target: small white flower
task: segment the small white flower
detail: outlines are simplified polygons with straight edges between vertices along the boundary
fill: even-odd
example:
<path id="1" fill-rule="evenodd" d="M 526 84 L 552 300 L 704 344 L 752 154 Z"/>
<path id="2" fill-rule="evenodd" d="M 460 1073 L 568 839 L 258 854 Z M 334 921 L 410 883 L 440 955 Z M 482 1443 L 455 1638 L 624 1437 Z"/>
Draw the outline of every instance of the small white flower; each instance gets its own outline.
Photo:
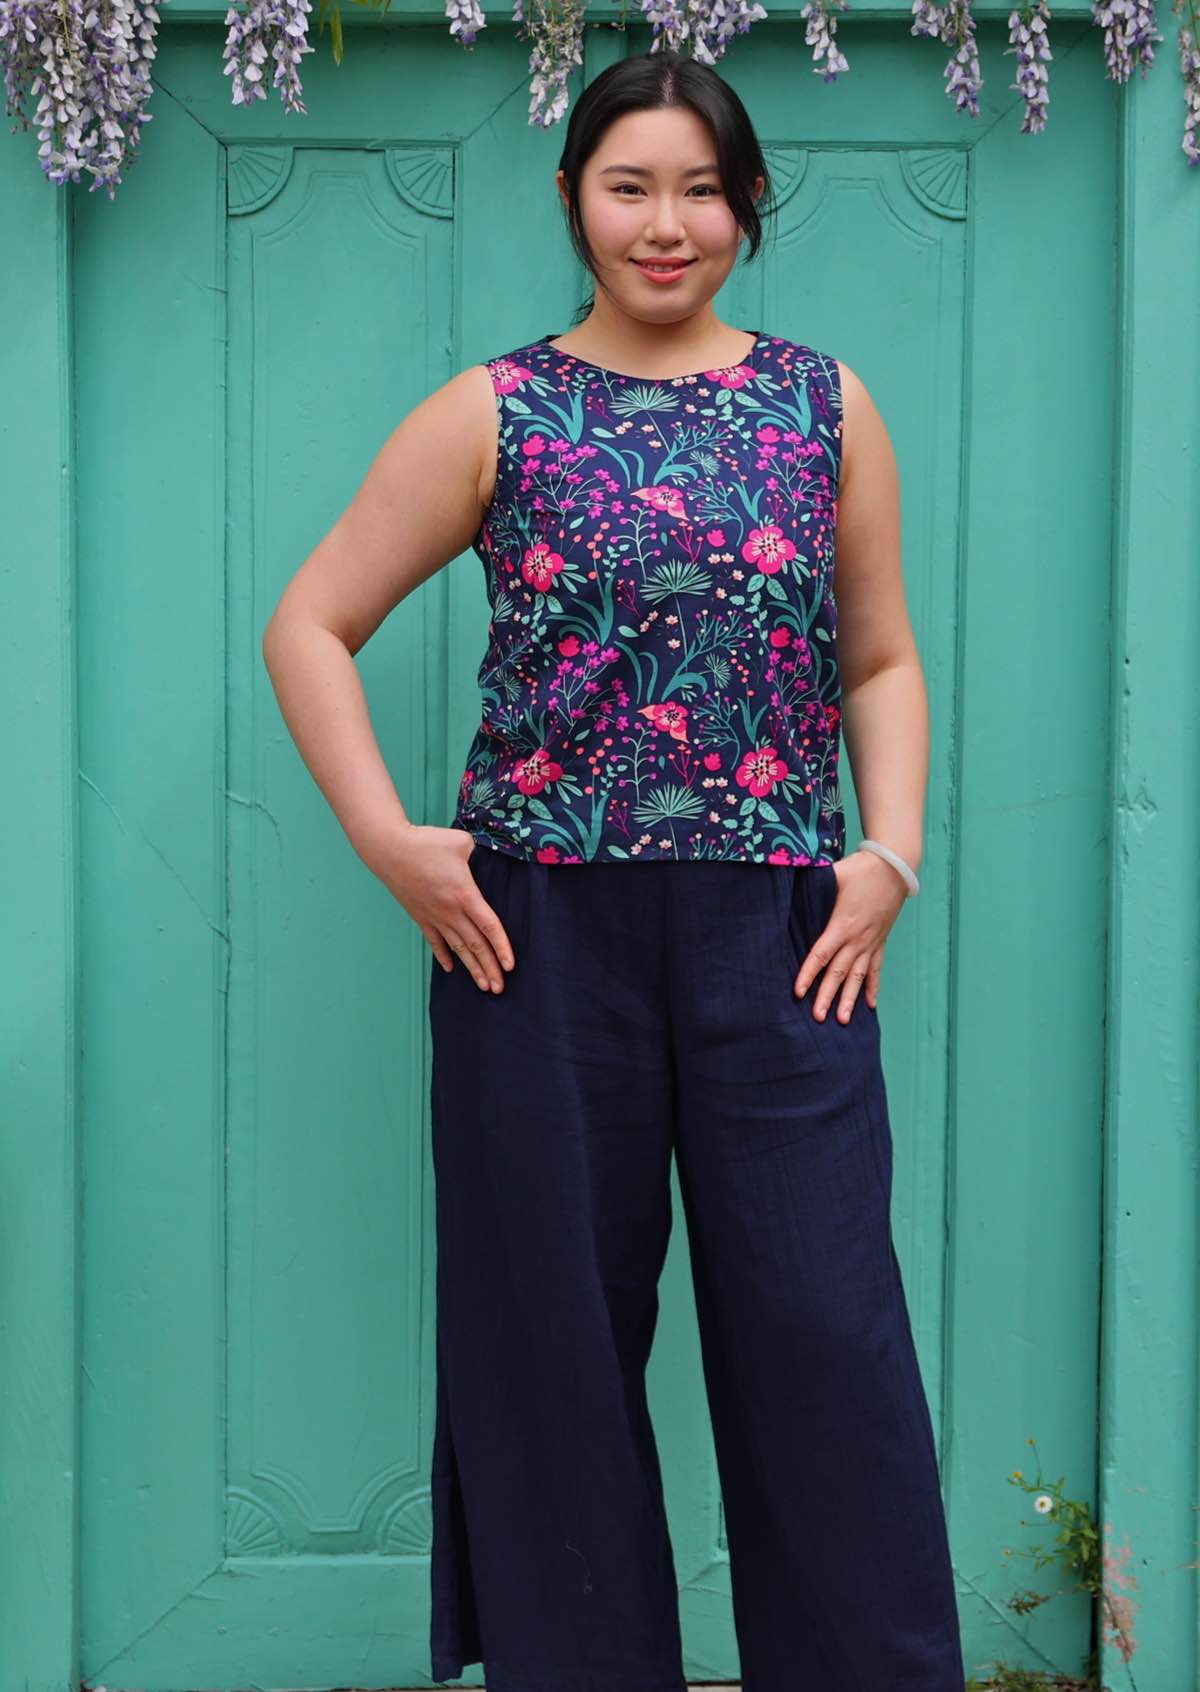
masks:
<path id="1" fill-rule="evenodd" d="M 1054 1500 L 1050 1495 L 1043 1493 L 1035 1499 L 1034 1507 L 1039 1513 L 1044 1514 L 1051 1512 L 1054 1506 Z"/>

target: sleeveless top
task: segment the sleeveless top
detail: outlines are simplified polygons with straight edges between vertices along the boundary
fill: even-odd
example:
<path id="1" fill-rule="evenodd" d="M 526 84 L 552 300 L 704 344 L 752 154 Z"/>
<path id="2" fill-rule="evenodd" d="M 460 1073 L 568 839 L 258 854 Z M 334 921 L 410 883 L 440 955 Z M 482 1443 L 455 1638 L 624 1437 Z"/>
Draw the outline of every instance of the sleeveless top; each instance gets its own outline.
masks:
<path id="1" fill-rule="evenodd" d="M 800 343 L 754 331 L 754 345 L 741 364 L 658 380 L 621 374 L 555 348 L 552 334 L 487 361 L 500 418 L 496 489 L 471 546 L 483 564 L 491 618 L 478 676 L 483 714 L 467 753 L 453 823 L 493 850 L 548 864 L 695 859 L 789 865 L 831 862 L 844 854 L 844 820 L 838 778 L 840 691 L 832 581 L 842 433 L 841 382 L 836 360 Z"/>

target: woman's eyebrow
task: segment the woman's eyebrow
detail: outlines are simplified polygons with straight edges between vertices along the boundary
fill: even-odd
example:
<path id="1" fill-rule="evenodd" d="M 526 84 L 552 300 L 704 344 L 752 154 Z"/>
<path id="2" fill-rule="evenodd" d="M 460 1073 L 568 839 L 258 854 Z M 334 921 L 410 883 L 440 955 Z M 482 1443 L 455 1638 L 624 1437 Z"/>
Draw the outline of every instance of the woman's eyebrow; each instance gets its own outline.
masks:
<path id="1" fill-rule="evenodd" d="M 613 164 L 602 169 L 599 174 L 619 173 L 640 176 L 651 176 L 655 173 L 650 168 L 621 164 Z M 686 169 L 681 172 L 681 176 L 688 177 L 706 174 L 717 174 L 717 165 L 706 164 Z"/>

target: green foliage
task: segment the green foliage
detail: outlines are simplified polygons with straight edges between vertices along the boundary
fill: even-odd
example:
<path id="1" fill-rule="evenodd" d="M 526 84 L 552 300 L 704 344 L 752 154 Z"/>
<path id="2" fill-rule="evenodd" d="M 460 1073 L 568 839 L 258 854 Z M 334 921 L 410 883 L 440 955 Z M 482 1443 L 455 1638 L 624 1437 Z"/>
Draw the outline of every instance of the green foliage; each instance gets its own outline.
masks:
<path id="1" fill-rule="evenodd" d="M 1004 1555 L 1029 1557 L 1038 1570 L 1058 1564 L 1070 1583 L 1049 1594 L 1031 1589 L 1015 1591 L 1005 1602 L 1016 1615 L 1027 1616 L 1063 1592 L 1087 1591 L 1093 1603 L 1093 1617 L 1104 1598 L 1103 1567 L 1099 1529 L 1087 1502 L 1065 1496 L 1063 1476 L 1049 1482 L 1042 1477 L 1039 1457 L 1037 1477 L 1031 1479 L 1018 1469 L 1008 1477 L 1008 1482 L 1033 1497 L 1037 1517 L 1058 1528 L 1052 1542 L 1017 1549 L 1005 1548 Z M 965 1692 L 1100 1692 L 1095 1668 L 1097 1655 L 1093 1646 L 1082 1678 L 1041 1670 L 1033 1670 L 996 1660 L 991 1663 L 992 1677 L 986 1680 L 969 1677 Z M 1037 1521 L 1020 1518 L 1021 1526 L 1037 1525 Z M 1027 1440 L 1037 1457 L 1035 1440 Z"/>

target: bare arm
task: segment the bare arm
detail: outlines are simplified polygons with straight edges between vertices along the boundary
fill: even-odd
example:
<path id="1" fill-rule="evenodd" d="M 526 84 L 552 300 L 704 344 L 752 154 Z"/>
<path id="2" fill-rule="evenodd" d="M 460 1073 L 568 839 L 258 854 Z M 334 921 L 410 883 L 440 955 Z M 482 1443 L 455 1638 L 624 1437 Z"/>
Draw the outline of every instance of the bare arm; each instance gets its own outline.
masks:
<path id="1" fill-rule="evenodd" d="M 842 689 L 843 729 L 865 836 L 891 847 L 916 871 L 921 858 L 925 796 L 929 758 L 929 713 L 923 674 L 907 610 L 902 574 L 899 485 L 895 456 L 886 427 L 865 386 L 849 367 L 840 363 L 843 401 L 843 450 L 836 525 L 834 591 L 838 609 L 837 646 Z M 905 883 L 895 868 L 873 852 L 853 852 L 837 867 L 838 895 L 824 932 L 816 938 L 793 985 L 800 997 L 823 970 L 811 1013 L 822 1021 L 839 990 L 838 1020 L 848 1021 L 863 983 L 868 1006 L 876 1009 L 885 942 L 906 897 Z"/>
<path id="2" fill-rule="evenodd" d="M 282 714 L 305 763 L 362 860 L 385 883 L 417 923 L 443 969 L 450 970 L 457 954 L 482 990 L 502 990 L 504 969 L 513 968 L 512 949 L 499 917 L 484 898 L 468 867 L 472 839 L 464 830 L 412 824 L 405 813 L 373 733 L 355 656 L 396 604 L 470 545 L 489 502 L 496 471 L 498 420 L 490 376 L 483 365 L 467 368 L 413 409 L 382 446 L 353 501 L 289 581 L 263 633 L 263 655 Z"/>
<path id="3" fill-rule="evenodd" d="M 929 758 L 929 713 L 923 674 L 907 610 L 902 573 L 898 469 L 887 429 L 865 386 L 851 369 L 843 364 L 844 450 L 838 505 L 834 589 L 838 607 L 838 651 L 843 693 L 843 729 L 865 836 L 889 845 L 916 870 L 922 853 L 923 817 Z"/>
<path id="4" fill-rule="evenodd" d="M 263 632 L 263 654 L 282 714 L 304 761 L 361 858 L 374 869 L 396 830 L 408 821 L 377 744 L 354 656 L 398 603 L 471 544 L 487 502 L 487 482 L 493 479 L 496 444 L 495 403 L 486 369 L 473 365 L 412 409 L 383 445 L 351 504 L 291 578 Z"/>

